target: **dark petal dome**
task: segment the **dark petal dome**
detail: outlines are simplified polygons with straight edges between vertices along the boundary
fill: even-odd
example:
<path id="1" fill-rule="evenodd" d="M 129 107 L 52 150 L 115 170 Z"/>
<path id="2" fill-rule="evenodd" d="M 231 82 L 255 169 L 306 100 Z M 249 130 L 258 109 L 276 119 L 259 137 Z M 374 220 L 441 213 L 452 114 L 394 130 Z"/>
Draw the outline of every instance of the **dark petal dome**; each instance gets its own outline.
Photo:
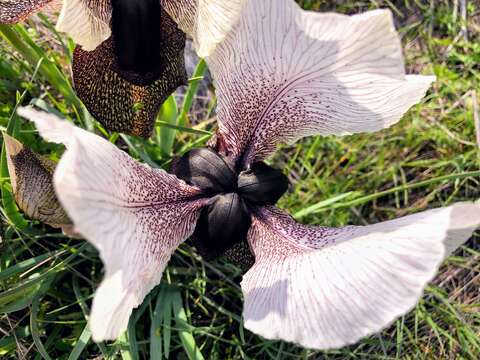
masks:
<path id="1" fill-rule="evenodd" d="M 258 206 L 271 205 L 275 204 L 288 188 L 289 183 L 287 177 L 279 170 L 273 168 L 262 162 L 252 164 L 250 168 L 237 174 L 231 159 L 209 148 L 198 148 L 190 151 L 174 161 L 171 171 L 179 178 L 199 188 L 204 196 L 211 196 L 211 202 L 202 211 L 193 236 L 193 243 L 201 255 L 208 260 L 223 254 L 246 270 L 253 264 L 253 256 L 246 241 L 246 236 L 250 227 L 252 214 Z"/>
<path id="2" fill-rule="evenodd" d="M 109 130 L 145 137 L 149 137 L 153 129 L 155 118 L 162 104 L 173 91 L 179 86 L 187 83 L 183 52 L 185 44 L 185 34 L 179 30 L 177 26 L 164 10 L 161 19 L 161 75 L 151 84 L 151 73 L 144 74 L 132 71 L 122 71 L 116 61 L 115 48 L 113 37 L 106 40 L 93 51 L 89 52 L 77 46 L 74 52 L 72 67 L 74 86 L 78 96 L 96 119 Z"/>
<path id="3" fill-rule="evenodd" d="M 224 195 L 217 195 L 211 204 L 203 208 L 195 229 L 193 236 L 194 245 L 202 256 L 206 259 L 212 259 L 222 254 L 228 249 L 246 239 L 247 234 L 251 224 L 251 218 L 250 213 L 241 197 L 235 193 L 229 193 Z"/>
<path id="4" fill-rule="evenodd" d="M 288 178 L 279 170 L 271 167 L 262 162 L 258 162 L 253 164 L 250 169 L 240 173 L 238 180 L 238 194 L 244 199 L 256 205 L 274 205 L 287 190 L 289 185 Z"/>
<path id="5" fill-rule="evenodd" d="M 207 148 L 199 148 L 192 150 L 185 154 L 176 161 L 173 168 L 173 172 L 176 176 L 190 184 L 199 187 L 204 193 L 211 194 L 216 194 L 234 191 L 236 189 L 237 175 L 233 169 L 228 163 L 226 159 L 216 152 Z"/>

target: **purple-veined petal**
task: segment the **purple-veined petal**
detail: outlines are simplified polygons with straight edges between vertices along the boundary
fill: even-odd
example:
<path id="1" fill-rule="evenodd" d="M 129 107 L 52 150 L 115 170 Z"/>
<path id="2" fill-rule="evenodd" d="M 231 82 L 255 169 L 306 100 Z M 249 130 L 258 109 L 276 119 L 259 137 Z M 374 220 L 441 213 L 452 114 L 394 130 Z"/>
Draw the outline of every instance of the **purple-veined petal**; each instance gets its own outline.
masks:
<path id="1" fill-rule="evenodd" d="M 350 226 L 336 229 L 323 227 L 302 225 L 280 210 L 272 208 L 261 208 L 253 221 L 248 240 L 256 258 L 254 266 L 245 274 L 241 284 L 245 299 L 244 310 L 245 328 L 270 339 L 280 339 L 297 343 L 310 348 L 322 349 L 335 348 L 356 342 L 363 337 L 379 331 L 413 307 L 421 296 L 424 287 L 433 277 L 446 254 L 464 242 L 480 224 L 480 203 L 459 203 L 449 207 L 426 211 L 394 220 L 367 226 Z"/>
<path id="2" fill-rule="evenodd" d="M 92 51 L 111 35 L 110 23 L 112 10 L 110 0 L 63 0 L 63 6 L 56 25 L 57 30 L 63 32 L 68 33 L 70 37 L 86 51 Z"/>
<path id="3" fill-rule="evenodd" d="M 280 141 L 290 143 L 308 135 L 343 135 L 352 133 L 377 131 L 396 123 L 407 110 L 424 96 L 434 77 L 405 75 L 400 41 L 394 27 L 390 10 L 376 10 L 353 16 L 303 11 L 292 0 L 248 0 L 239 22 L 233 28 L 206 60 L 216 83 L 218 107 L 219 134 L 234 158 L 243 157 L 244 165 L 263 159 L 273 152 Z"/>
<path id="4" fill-rule="evenodd" d="M 73 54 L 72 71 L 76 93 L 86 106 L 90 113 L 109 130 L 145 137 L 149 137 L 153 129 L 155 118 L 162 104 L 173 91 L 179 86 L 187 83 L 187 77 L 185 69 L 184 58 L 185 35 L 178 29 L 176 24 L 166 12 L 162 12 L 162 20 L 160 25 L 162 30 L 162 53 L 161 58 L 163 69 L 158 78 L 152 83 L 142 84 L 143 80 L 142 75 L 131 72 L 127 74 L 121 71 L 117 63 L 114 48 L 114 42 L 112 38 L 107 39 L 93 51 L 86 51 L 78 45 Z"/>
<path id="5" fill-rule="evenodd" d="M 0 0 L 0 24 L 14 24 L 24 20 L 40 9 L 47 4 L 53 0 Z"/>
<path id="6" fill-rule="evenodd" d="M 104 139 L 57 118 L 53 115 L 24 108 L 19 110 L 19 114 L 35 123 L 40 133 L 46 140 L 65 144 L 67 150 L 61 158 L 54 175 L 54 185 L 58 198 L 72 220 L 76 230 L 96 247 L 105 266 L 105 276 L 95 295 L 90 316 L 90 326 L 95 341 L 114 339 L 126 329 L 132 309 L 138 306 L 151 289 L 159 283 L 165 266 L 178 245 L 192 234 L 201 208 L 206 200 L 199 199 L 199 189 L 192 187 L 161 169 L 153 169 L 136 161 Z"/>
<path id="7" fill-rule="evenodd" d="M 161 4 L 165 9 L 179 25 L 182 30 L 193 38 L 197 52 L 200 57 L 204 57 L 210 55 L 214 50 L 217 44 L 221 42 L 232 27 L 239 19 L 246 1 L 247 0 L 161 0 Z"/>

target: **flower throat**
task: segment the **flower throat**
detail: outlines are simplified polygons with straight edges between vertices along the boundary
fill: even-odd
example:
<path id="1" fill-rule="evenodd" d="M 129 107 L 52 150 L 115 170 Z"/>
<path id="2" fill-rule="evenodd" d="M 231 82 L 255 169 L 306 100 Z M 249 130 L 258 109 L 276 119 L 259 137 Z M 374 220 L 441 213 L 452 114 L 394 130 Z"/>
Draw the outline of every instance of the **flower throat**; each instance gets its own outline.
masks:
<path id="1" fill-rule="evenodd" d="M 222 254 L 236 244 L 245 240 L 251 224 L 251 213 L 257 206 L 274 205 L 286 191 L 288 187 L 288 179 L 281 171 L 273 168 L 262 162 L 253 163 L 250 168 L 237 171 L 227 158 L 208 148 L 193 149 L 181 157 L 174 165 L 173 172 L 179 178 L 201 189 L 204 195 L 212 197 L 210 203 L 202 210 L 193 235 L 194 244 L 202 256 L 207 259 L 212 259 Z"/>
<path id="2" fill-rule="evenodd" d="M 123 76 L 128 81 L 145 86 L 155 81 L 158 77 L 162 69 L 161 52 L 161 27 L 160 25 L 162 9 L 158 0 L 143 0 L 139 1 L 127 0 L 112 0 L 112 30 L 115 47 L 115 52 L 118 64 Z"/>

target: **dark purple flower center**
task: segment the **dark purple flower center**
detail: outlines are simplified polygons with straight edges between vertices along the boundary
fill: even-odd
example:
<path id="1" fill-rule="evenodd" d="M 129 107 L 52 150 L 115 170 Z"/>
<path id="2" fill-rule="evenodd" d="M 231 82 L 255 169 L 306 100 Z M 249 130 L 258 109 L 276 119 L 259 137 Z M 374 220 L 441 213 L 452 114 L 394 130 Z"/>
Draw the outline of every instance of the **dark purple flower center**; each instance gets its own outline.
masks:
<path id="1" fill-rule="evenodd" d="M 139 85 L 145 86 L 157 80 L 162 69 L 163 63 L 161 57 L 161 27 L 160 25 L 162 9 L 158 0 L 143 0 L 139 1 L 125 0 L 112 0 L 112 31 L 118 65 L 121 71 L 121 75 L 128 81 L 135 83 L 140 81 Z"/>
<path id="2" fill-rule="evenodd" d="M 204 194 L 211 197 L 211 203 L 203 208 L 194 233 L 194 244 L 202 255 L 207 258 L 213 258 L 220 255 L 237 243 L 244 241 L 251 224 L 251 212 L 256 206 L 274 205 L 288 188 L 288 178 L 279 170 L 273 168 L 262 162 L 253 163 L 248 169 L 236 170 L 234 165 L 225 157 L 210 149 L 203 148 L 192 150 L 180 158 L 176 163 L 173 170 L 174 174 L 188 183 L 201 188 Z"/>

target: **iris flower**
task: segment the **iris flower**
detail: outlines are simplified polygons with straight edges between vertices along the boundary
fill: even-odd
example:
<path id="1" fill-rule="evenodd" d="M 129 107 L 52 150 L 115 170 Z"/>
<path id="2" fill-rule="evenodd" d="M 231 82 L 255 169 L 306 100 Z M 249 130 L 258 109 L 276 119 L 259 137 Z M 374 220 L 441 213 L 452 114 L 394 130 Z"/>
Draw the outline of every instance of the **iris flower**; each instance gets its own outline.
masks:
<path id="1" fill-rule="evenodd" d="M 194 43 L 200 56 L 207 56 L 223 38 L 233 24 L 237 21 L 245 0 L 144 0 L 140 1 L 124 0 L 65 0 L 57 24 L 57 30 L 68 33 L 78 45 L 73 52 L 72 73 L 76 92 L 91 114 L 109 130 L 147 137 L 151 134 L 156 116 L 162 103 L 179 86 L 188 83 L 184 62 L 185 33 L 193 37 Z M 0 2 L 0 24 L 7 24 L 19 22 L 51 1 L 48 0 L 9 0 Z"/>
<path id="2" fill-rule="evenodd" d="M 469 238 L 480 222 L 480 203 L 460 203 L 372 225 L 335 228 L 300 224 L 284 211 L 273 206 L 288 186 L 283 172 L 265 164 L 264 160 L 273 153 L 279 143 L 291 143 L 310 135 L 340 135 L 381 130 L 397 122 L 406 111 L 423 97 L 434 77 L 405 75 L 400 43 L 389 11 L 379 10 L 351 16 L 303 11 L 291 0 L 248 0 L 240 19 L 206 59 L 215 81 L 218 101 L 218 132 L 207 148 L 194 149 L 178 159 L 169 173 L 138 162 L 106 140 L 49 114 L 21 108 L 20 115 L 34 121 L 42 137 L 49 141 L 64 144 L 66 148 L 53 177 L 56 194 L 78 232 L 96 247 L 105 266 L 104 278 L 95 294 L 89 319 L 94 340 L 116 339 L 126 328 L 131 312 L 159 282 L 170 258 L 180 244 L 193 234 L 197 246 L 207 255 L 215 256 L 242 244 L 254 256 L 254 263 L 242 278 L 241 286 L 244 296 L 244 326 L 268 339 L 280 339 L 319 349 L 341 347 L 382 329 L 414 307 L 428 281 L 432 279 L 445 256 Z"/>

